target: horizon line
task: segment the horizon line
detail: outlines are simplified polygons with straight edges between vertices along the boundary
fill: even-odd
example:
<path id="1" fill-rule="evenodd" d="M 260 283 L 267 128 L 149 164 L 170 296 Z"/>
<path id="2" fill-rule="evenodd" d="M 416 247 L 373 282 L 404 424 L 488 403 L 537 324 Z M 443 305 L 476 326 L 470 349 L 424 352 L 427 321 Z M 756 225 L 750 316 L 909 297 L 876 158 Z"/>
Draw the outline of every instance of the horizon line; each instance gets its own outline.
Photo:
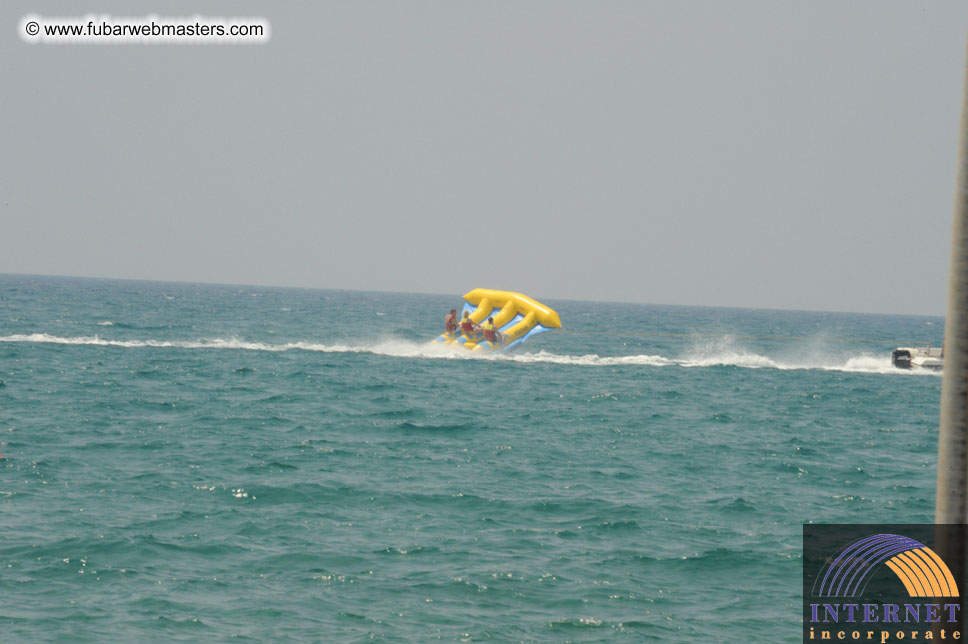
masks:
<path id="1" fill-rule="evenodd" d="M 454 295 L 460 299 L 461 294 L 426 291 L 404 291 L 314 286 L 299 286 L 275 284 L 249 284 L 238 282 L 216 282 L 144 278 L 111 277 L 83 275 L 69 275 L 34 273 L 13 273 L 0 271 L 0 276 L 67 279 L 101 281 L 138 282 L 142 283 L 184 285 L 262 288 L 293 290 L 339 291 L 346 292 L 449 296 Z M 862 315 L 912 317 L 945 319 L 945 314 L 871 312 L 798 308 L 781 308 L 764 306 L 672 303 L 606 299 L 602 300 L 592 300 L 577 298 L 555 297 L 542 297 L 550 301 L 638 305 L 668 307 L 743 310 Z"/>

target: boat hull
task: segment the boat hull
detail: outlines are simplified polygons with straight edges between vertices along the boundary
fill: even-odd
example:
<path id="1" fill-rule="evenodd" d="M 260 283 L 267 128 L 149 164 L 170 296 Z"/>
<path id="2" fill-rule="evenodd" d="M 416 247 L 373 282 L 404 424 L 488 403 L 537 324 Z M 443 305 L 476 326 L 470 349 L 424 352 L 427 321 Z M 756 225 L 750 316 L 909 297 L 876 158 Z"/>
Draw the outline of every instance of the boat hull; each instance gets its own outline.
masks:
<path id="1" fill-rule="evenodd" d="M 938 371 L 943 369 L 943 349 L 932 349 L 930 346 L 926 348 L 912 347 L 899 347 L 892 352 L 892 365 L 900 369 L 922 369 Z"/>

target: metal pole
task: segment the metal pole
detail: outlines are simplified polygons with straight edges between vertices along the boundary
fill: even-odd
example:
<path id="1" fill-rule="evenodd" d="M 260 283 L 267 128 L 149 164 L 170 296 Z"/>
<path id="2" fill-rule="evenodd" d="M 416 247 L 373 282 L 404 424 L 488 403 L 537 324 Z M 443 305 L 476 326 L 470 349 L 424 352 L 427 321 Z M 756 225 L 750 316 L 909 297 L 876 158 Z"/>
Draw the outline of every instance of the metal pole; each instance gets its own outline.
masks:
<path id="1" fill-rule="evenodd" d="M 938 473 L 936 497 L 936 524 L 968 524 L 968 54 L 966 61 L 958 155 L 958 171 L 955 195 L 947 308 L 945 324 L 944 358 L 938 452 Z M 962 607 L 957 626 L 960 631 L 964 623 L 966 604 L 966 535 L 963 529 L 940 531 L 938 546 L 957 581 Z"/>
<path id="2" fill-rule="evenodd" d="M 965 95 L 963 99 L 959 146 L 959 164 L 954 209 L 947 309 L 945 324 L 945 352 L 942 383 L 937 492 L 936 497 L 936 523 L 968 523 L 968 424 L 968 66 L 966 66 Z"/>

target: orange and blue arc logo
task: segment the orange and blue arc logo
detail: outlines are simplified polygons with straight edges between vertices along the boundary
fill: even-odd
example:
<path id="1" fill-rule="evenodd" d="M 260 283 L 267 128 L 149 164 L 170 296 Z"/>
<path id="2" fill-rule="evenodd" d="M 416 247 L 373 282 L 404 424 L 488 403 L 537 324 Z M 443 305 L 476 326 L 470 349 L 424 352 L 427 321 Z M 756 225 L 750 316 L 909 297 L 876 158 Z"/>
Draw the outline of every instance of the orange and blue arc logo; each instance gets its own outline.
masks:
<path id="1" fill-rule="evenodd" d="M 887 566 L 904 585 L 910 597 L 959 597 L 959 592 L 954 577 L 946 564 L 932 549 L 913 539 L 898 534 L 879 534 L 856 541 L 844 548 L 829 565 L 823 575 L 817 595 L 823 597 L 857 597 L 861 595 L 871 574 L 883 564 Z"/>

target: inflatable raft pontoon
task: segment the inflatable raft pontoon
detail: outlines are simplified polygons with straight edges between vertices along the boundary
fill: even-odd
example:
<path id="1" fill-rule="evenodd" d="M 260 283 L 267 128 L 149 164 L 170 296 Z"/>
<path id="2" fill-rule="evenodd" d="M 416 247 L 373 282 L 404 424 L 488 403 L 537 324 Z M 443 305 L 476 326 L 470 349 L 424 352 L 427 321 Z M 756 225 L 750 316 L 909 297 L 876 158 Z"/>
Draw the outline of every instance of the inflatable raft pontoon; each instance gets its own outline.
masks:
<path id="1" fill-rule="evenodd" d="M 529 336 L 562 326 L 557 312 L 531 298 L 520 293 L 477 288 L 464 295 L 465 304 L 458 318 L 463 318 L 463 311 L 468 311 L 470 318 L 475 325 L 480 325 L 490 317 L 494 317 L 494 325 L 501 333 L 502 338 L 492 342 L 484 339 L 483 334 L 479 332 L 469 335 L 459 332 L 442 334 L 437 338 L 438 342 L 463 345 L 467 350 L 488 352 L 499 351 L 509 351 L 519 347 Z"/>

